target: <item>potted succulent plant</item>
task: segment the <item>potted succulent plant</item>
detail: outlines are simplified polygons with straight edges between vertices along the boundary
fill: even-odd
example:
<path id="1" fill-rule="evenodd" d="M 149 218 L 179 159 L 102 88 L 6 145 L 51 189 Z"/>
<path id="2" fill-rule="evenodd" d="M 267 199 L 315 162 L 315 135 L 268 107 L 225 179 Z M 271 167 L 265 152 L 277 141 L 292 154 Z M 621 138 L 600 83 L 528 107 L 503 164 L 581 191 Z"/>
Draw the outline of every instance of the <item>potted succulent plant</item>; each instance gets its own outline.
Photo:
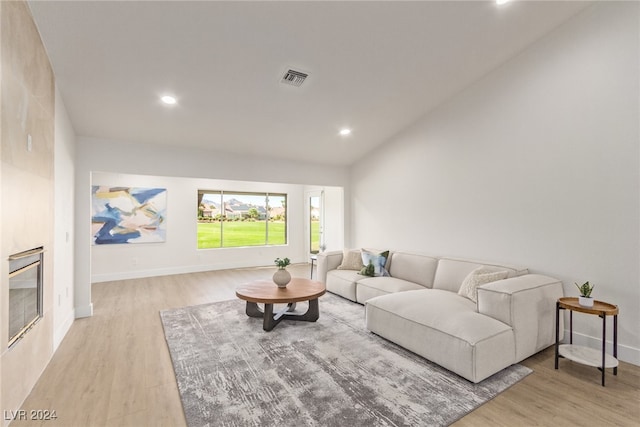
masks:
<path id="1" fill-rule="evenodd" d="M 581 285 L 575 284 L 578 289 L 580 293 L 579 300 L 579 305 L 586 307 L 593 307 L 594 300 L 591 296 L 591 294 L 595 285 L 590 285 L 588 281 Z"/>
<path id="2" fill-rule="evenodd" d="M 291 280 L 291 275 L 286 269 L 287 266 L 290 265 L 290 258 L 276 258 L 274 262 L 278 266 L 278 270 L 274 273 L 273 278 L 274 283 L 280 288 L 285 288 Z"/>

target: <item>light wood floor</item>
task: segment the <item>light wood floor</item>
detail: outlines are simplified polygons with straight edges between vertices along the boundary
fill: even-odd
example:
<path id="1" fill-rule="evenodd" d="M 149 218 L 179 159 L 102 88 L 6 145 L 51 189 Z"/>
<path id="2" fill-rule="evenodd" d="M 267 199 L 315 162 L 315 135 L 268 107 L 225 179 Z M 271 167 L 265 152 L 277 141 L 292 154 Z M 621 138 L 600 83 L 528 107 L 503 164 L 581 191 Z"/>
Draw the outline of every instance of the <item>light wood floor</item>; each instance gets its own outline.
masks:
<path id="1" fill-rule="evenodd" d="M 94 316 L 75 322 L 32 392 L 23 405 L 24 410 L 55 410 L 58 418 L 54 421 L 13 421 L 12 426 L 34 425 L 57 426 L 184 426 L 185 422 L 171 362 L 159 317 L 160 310 L 235 298 L 235 286 L 253 280 L 271 278 L 274 268 L 258 268 L 188 274 L 93 284 Z M 598 370 L 562 360 L 559 371 L 554 370 L 553 352 L 551 348 L 524 361 L 534 372 L 516 385 L 457 422 L 454 426 L 529 426 L 598 425 L 637 426 L 640 422 L 640 367 L 622 363 L 616 377 L 607 372 L 606 387 L 600 386 L 600 374 Z M 309 266 L 303 264 L 290 267 L 293 276 L 309 277 Z"/>

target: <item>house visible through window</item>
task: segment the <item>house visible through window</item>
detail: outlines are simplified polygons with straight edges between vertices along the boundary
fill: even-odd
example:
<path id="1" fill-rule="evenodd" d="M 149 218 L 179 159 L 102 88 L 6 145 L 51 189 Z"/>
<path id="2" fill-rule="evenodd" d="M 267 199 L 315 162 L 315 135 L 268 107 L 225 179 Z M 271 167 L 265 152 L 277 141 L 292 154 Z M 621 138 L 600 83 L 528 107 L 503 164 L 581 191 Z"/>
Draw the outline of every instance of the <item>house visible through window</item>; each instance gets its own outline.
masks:
<path id="1" fill-rule="evenodd" d="M 198 249 L 274 245 L 283 245 L 287 243 L 286 194 L 268 193 L 256 193 L 198 190 L 198 197 L 197 226 Z"/>

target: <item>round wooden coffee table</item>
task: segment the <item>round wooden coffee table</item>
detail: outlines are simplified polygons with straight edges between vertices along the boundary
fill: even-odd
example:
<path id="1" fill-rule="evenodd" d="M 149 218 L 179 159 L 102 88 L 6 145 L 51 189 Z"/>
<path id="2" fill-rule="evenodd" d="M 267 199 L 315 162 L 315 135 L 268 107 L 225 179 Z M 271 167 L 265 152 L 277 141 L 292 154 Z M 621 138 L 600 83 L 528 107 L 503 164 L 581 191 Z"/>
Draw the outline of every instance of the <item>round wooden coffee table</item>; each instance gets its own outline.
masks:
<path id="1" fill-rule="evenodd" d="M 283 319 L 314 322 L 319 318 L 319 311 L 318 298 L 326 292 L 326 288 L 323 283 L 303 278 L 292 278 L 290 283 L 284 288 L 278 288 L 276 284 L 271 281 L 256 281 L 242 285 L 236 289 L 236 297 L 246 301 L 246 314 L 251 317 L 263 318 L 263 327 L 264 331 L 270 331 Z M 296 302 L 309 301 L 308 310 L 304 313 L 295 312 Z M 274 304 L 288 304 L 281 310 L 274 313 Z M 257 304 L 264 304 L 264 312 Z"/>

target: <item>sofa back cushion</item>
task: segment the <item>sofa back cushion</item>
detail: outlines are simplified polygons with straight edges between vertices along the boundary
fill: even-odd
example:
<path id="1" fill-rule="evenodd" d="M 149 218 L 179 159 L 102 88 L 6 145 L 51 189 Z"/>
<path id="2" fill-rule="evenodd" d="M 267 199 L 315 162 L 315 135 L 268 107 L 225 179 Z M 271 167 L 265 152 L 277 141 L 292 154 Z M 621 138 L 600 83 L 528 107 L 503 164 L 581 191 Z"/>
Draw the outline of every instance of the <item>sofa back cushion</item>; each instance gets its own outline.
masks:
<path id="1" fill-rule="evenodd" d="M 515 266 L 499 264 L 445 257 L 440 259 L 437 266 L 433 283 L 433 288 L 447 290 L 453 292 L 458 292 L 462 283 L 469 274 L 474 270 L 482 266 L 498 271 L 505 270 L 508 272 L 507 278 L 524 275 L 528 273 L 527 268 Z"/>
<path id="2" fill-rule="evenodd" d="M 423 255 L 400 252 L 392 252 L 389 269 L 389 273 L 393 277 L 416 283 L 430 289 L 433 285 L 434 277 L 438 263 L 438 259 Z"/>

